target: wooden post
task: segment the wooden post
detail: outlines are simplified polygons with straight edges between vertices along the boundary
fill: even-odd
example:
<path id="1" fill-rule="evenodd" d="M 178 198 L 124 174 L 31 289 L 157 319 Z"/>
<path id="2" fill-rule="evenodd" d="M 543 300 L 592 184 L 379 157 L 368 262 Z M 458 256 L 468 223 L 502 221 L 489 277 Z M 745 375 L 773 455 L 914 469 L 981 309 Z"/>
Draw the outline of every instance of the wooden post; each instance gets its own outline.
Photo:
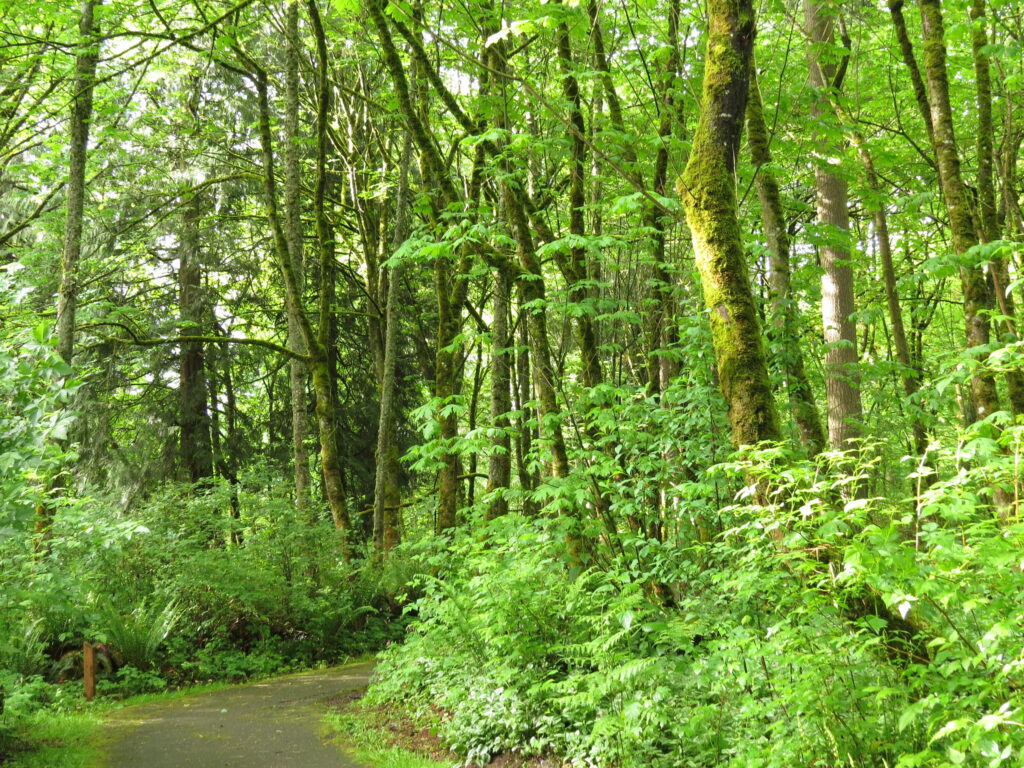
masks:
<path id="1" fill-rule="evenodd" d="M 87 702 L 94 700 L 96 689 L 96 664 L 94 647 L 87 640 L 83 645 L 83 670 L 84 696 Z"/>

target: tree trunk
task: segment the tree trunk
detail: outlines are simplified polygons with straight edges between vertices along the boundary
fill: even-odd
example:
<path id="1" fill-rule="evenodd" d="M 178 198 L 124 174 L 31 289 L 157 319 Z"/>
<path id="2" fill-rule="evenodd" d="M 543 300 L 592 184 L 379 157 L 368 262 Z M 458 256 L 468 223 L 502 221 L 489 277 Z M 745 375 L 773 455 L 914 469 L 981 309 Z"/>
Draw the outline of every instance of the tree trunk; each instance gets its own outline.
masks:
<path id="1" fill-rule="evenodd" d="M 563 92 L 570 109 L 569 121 L 567 125 L 571 149 L 569 177 L 569 232 L 575 241 L 569 250 L 569 262 L 562 267 L 569 285 L 569 299 L 578 305 L 575 325 L 581 360 L 583 385 L 590 390 L 601 383 L 603 377 L 593 316 L 592 307 L 586 305 L 591 291 L 585 286 L 588 275 L 586 251 L 582 241 L 586 233 L 585 220 L 586 195 L 585 190 L 587 144 L 579 83 L 574 73 L 569 28 L 564 21 L 559 24 L 556 35 L 559 62 L 562 73 Z"/>
<path id="2" fill-rule="evenodd" d="M 769 312 L 769 337 L 776 364 L 785 374 L 790 404 L 802 444 L 811 457 L 821 451 L 826 445 L 826 438 L 806 373 L 799 336 L 797 306 L 792 296 L 789 236 L 778 182 L 770 166 L 772 161 L 769 138 L 754 64 L 752 59 L 749 94 L 746 110 L 747 135 L 752 161 L 756 169 L 756 185 L 767 248 L 770 253 L 769 277 L 771 294 Z"/>
<path id="3" fill-rule="evenodd" d="M 76 56 L 70 123 L 69 163 L 67 183 L 65 225 L 57 303 L 56 328 L 58 353 L 69 366 L 73 362 L 78 292 L 78 284 L 84 216 L 85 176 L 94 87 L 100 42 L 94 13 L 101 0 L 85 0 L 82 6 L 79 27 L 79 49 Z M 46 540 L 52 521 L 51 499 L 59 496 L 62 491 L 62 479 L 59 470 L 49 481 L 36 508 L 35 530 L 40 536 L 36 545 L 38 552 L 46 551 L 48 546 Z"/>
<path id="4" fill-rule="evenodd" d="M 961 256 L 978 243 L 968 192 L 962 180 L 959 156 L 955 138 L 946 65 L 943 19 L 939 0 L 920 0 L 924 43 L 924 59 L 931 118 L 934 134 L 933 144 L 944 202 L 948 214 L 953 246 L 956 253 Z M 992 294 L 982 269 L 964 266 L 960 271 L 963 296 L 967 345 L 969 349 L 985 348 L 990 340 L 989 313 L 993 306 Z M 971 396 L 978 418 L 985 418 L 1001 408 L 993 374 L 979 371 L 971 379 Z"/>
<path id="5" fill-rule="evenodd" d="M 930 142 L 934 141 L 932 118 L 927 93 L 914 52 L 913 45 L 910 39 L 902 12 L 904 0 L 888 0 L 888 6 L 893 22 L 895 31 L 904 63 L 910 76 L 916 103 L 925 125 Z"/>
<path id="6" fill-rule="evenodd" d="M 301 174 L 299 152 L 300 141 L 298 125 L 299 103 L 299 3 L 289 1 L 286 5 L 286 56 L 284 121 L 285 164 L 285 229 L 289 252 L 300 294 L 303 290 L 305 281 L 305 261 L 301 220 Z M 308 514 L 311 479 L 307 443 L 309 417 L 307 403 L 308 370 L 302 360 L 292 359 L 289 363 L 293 459 L 294 501 L 299 514 Z M 290 348 L 301 353 L 307 352 L 298 319 L 288 311 L 288 343 Z"/>
<path id="7" fill-rule="evenodd" d="M 647 384 L 650 394 L 663 392 L 678 372 L 678 362 L 665 352 L 677 342 L 674 280 L 667 263 L 666 248 L 667 217 L 664 212 L 648 201 L 645 214 L 646 224 L 653 233 L 653 275 L 647 299 L 650 305 L 647 328 L 648 361 Z M 675 82 L 681 65 L 678 42 L 680 7 L 679 0 L 671 0 L 669 7 L 667 36 L 670 49 L 661 86 L 661 110 L 658 132 L 659 138 L 652 178 L 652 189 L 657 196 L 665 196 L 668 178 L 669 144 L 675 123 L 680 120 L 676 110 Z"/>
<path id="8" fill-rule="evenodd" d="M 213 460 L 210 416 L 207 407 L 207 387 L 203 344 L 198 342 L 186 342 L 181 344 L 179 376 L 179 395 L 180 445 L 182 464 L 191 483 L 197 483 L 213 475 Z M 178 277 L 179 293 L 180 329 L 182 335 L 201 335 L 206 312 L 202 295 L 202 271 L 200 263 L 199 226 L 202 214 L 201 192 L 197 192 L 184 204 L 178 250 L 179 264 Z"/>
<path id="9" fill-rule="evenodd" d="M 76 56 L 70 124 L 70 138 L 64 238 L 57 312 L 57 351 L 68 365 L 72 362 L 74 350 L 75 322 L 78 292 L 78 278 L 84 215 L 85 175 L 90 125 L 92 113 L 94 85 L 99 54 L 99 30 L 94 18 L 95 10 L 100 4 L 100 0 L 85 0 L 82 5 L 79 27 L 79 49 Z"/>
<path id="10" fill-rule="evenodd" d="M 859 387 L 860 376 L 857 349 L 856 325 L 852 318 L 855 308 L 853 268 L 850 262 L 848 196 L 847 181 L 829 169 L 840 160 L 844 149 L 839 142 L 832 143 L 820 136 L 825 157 L 819 158 L 815 171 L 816 211 L 824 240 L 819 249 L 822 270 L 822 313 L 825 347 L 825 368 L 828 434 L 831 447 L 837 450 L 848 450 L 861 432 L 862 408 Z M 805 20 L 810 43 L 808 50 L 810 81 L 817 95 L 813 113 L 817 119 L 829 109 L 829 92 L 841 88 L 839 68 L 823 56 L 823 48 L 827 49 L 833 42 L 833 19 L 824 15 L 818 3 L 804 0 Z"/>
<path id="11" fill-rule="evenodd" d="M 309 0 L 307 5 L 317 47 L 316 178 L 314 200 L 314 208 L 319 256 L 319 297 L 317 333 L 315 337 L 309 324 L 300 318 L 300 323 L 311 358 L 310 372 L 316 397 L 315 409 L 319 428 L 321 461 L 326 493 L 335 527 L 347 538 L 351 530 L 345 481 L 338 448 L 339 439 L 330 342 L 334 318 L 333 314 L 335 243 L 327 206 L 329 122 L 333 84 L 330 75 L 326 39 L 316 0 Z M 342 555 L 347 560 L 350 556 L 350 542 L 345 538 L 342 544 Z M 297 285 L 288 287 L 288 293 L 295 294 L 294 305 L 301 306 Z"/>
<path id="12" fill-rule="evenodd" d="M 504 494 L 511 484 L 511 450 L 509 413 L 512 409 L 511 396 L 511 357 L 513 353 L 512 340 L 508 323 L 509 318 L 511 281 L 507 274 L 496 271 L 493 278 L 494 292 L 491 329 L 492 342 L 491 361 L 491 390 L 490 411 L 492 434 L 488 466 L 487 494 L 489 498 L 487 510 L 488 520 L 508 513 L 508 502 Z"/>
<path id="13" fill-rule="evenodd" d="M 885 205 L 882 201 L 882 189 L 874 169 L 872 159 L 866 147 L 858 142 L 858 150 L 868 178 L 868 183 L 877 201 L 871 205 L 881 264 L 889 318 L 897 360 L 902 367 L 901 377 L 906 395 L 910 399 L 918 392 L 919 386 L 920 369 L 917 363 L 911 356 L 904 325 L 891 249 L 891 242 Z M 927 453 L 927 437 L 923 423 L 919 415 L 915 415 L 912 422 L 912 432 L 915 452 L 922 457 Z"/>
<path id="14" fill-rule="evenodd" d="M 977 141 L 977 184 L 979 232 L 982 241 L 990 242 L 1000 238 L 1000 229 L 995 182 L 994 128 L 992 110 L 991 75 L 989 59 L 984 50 L 988 43 L 986 24 L 986 9 L 984 0 L 973 0 L 970 14 L 972 21 L 972 42 L 978 110 Z M 1004 319 L 999 322 L 1006 343 L 1017 342 L 1015 310 L 1012 294 L 1007 290 L 1009 283 L 1008 271 L 1002 258 L 996 256 L 990 266 L 997 309 Z M 1019 371 L 1011 370 L 1005 373 L 1008 397 L 1012 412 L 1016 415 L 1024 414 L 1024 376 Z"/>
<path id="15" fill-rule="evenodd" d="M 539 473 L 532 468 L 532 455 L 535 432 L 529 425 L 534 416 L 533 409 L 526 404 L 534 400 L 531 384 L 532 378 L 529 342 L 522 297 L 520 295 L 518 317 L 519 335 L 517 348 L 515 376 L 513 390 L 515 395 L 514 404 L 518 416 L 516 421 L 517 431 L 515 446 L 517 471 L 520 487 L 524 493 L 523 511 L 526 516 L 535 515 L 538 511 L 536 502 L 532 498 L 531 493 L 539 484 Z"/>
<path id="16" fill-rule="evenodd" d="M 344 477 L 337 444 L 337 423 L 327 342 L 329 338 L 333 309 L 329 302 L 330 290 L 328 283 L 333 278 L 334 244 L 326 207 L 328 123 L 331 85 L 328 74 L 326 45 L 316 0 L 310 0 L 308 7 L 318 47 L 317 167 L 314 208 L 317 230 L 321 282 L 319 289 L 318 325 L 316 331 L 305 313 L 295 266 L 292 262 L 286 234 L 278 213 L 267 74 L 251 59 L 246 60 L 257 88 L 260 142 L 262 147 L 264 195 L 274 242 L 274 251 L 282 279 L 287 311 L 297 319 L 308 352 L 307 357 L 314 390 L 325 492 L 335 526 L 342 534 L 342 558 L 350 560 L 350 523 Z"/>
<path id="17" fill-rule="evenodd" d="M 515 241 L 520 274 L 519 287 L 521 312 L 526 312 L 525 332 L 529 353 L 533 387 L 538 403 L 539 435 L 548 450 L 548 472 L 552 477 L 561 478 L 568 476 L 569 464 L 554 383 L 556 379 L 548 345 L 546 310 L 546 291 L 540 263 L 536 256 L 534 238 L 530 228 L 529 215 L 523 197 L 512 181 L 504 180 L 501 185 L 503 209 Z M 491 67 L 496 73 L 501 87 L 507 86 L 509 79 L 503 48 L 495 44 L 490 60 Z M 507 118 L 499 109 L 496 121 L 498 129 L 507 128 Z M 600 369 L 591 367 L 587 376 L 600 376 Z M 505 163 L 505 175 L 510 177 L 515 169 Z M 563 48 L 560 56 L 565 58 L 564 40 L 558 44 Z M 571 87 L 563 82 L 567 95 L 571 95 Z M 582 227 L 582 219 L 577 219 L 575 226 Z M 581 206 L 583 201 L 574 198 Z M 582 175 L 583 169 L 581 165 L 578 169 Z M 575 130 L 580 131 L 578 122 Z"/>
<path id="18" fill-rule="evenodd" d="M 397 361 L 399 338 L 399 293 L 405 266 L 399 261 L 390 271 L 387 282 L 387 294 L 384 324 L 384 350 L 380 391 L 380 404 L 376 461 L 374 504 L 374 543 L 378 550 L 386 555 L 400 540 L 400 522 L 399 453 L 396 436 L 398 409 Z M 398 250 L 408 235 L 408 173 L 412 147 L 406 139 L 399 172 L 399 183 L 395 203 L 396 212 L 391 250 Z"/>
<path id="19" fill-rule="evenodd" d="M 755 32 L 753 0 L 708 0 L 709 27 L 700 116 L 687 166 L 677 185 L 692 235 L 696 262 L 701 275 L 704 297 L 708 309 L 721 390 L 726 400 L 733 441 L 738 446 L 779 439 L 778 422 L 739 228 L 735 187 L 735 168 L 747 97 L 751 55 Z"/>

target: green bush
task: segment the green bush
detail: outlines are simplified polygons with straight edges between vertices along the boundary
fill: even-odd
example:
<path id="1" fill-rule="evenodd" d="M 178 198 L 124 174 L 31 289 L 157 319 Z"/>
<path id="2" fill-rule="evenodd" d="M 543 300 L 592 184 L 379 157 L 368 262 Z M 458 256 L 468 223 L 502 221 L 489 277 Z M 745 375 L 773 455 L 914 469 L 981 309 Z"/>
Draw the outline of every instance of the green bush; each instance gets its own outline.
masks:
<path id="1" fill-rule="evenodd" d="M 715 510 L 715 520 L 701 519 L 708 511 L 694 486 L 669 501 L 675 534 L 662 541 L 625 533 L 593 550 L 598 565 L 583 568 L 566 554 L 564 520 L 510 515 L 422 555 L 438 574 L 421 580 L 422 596 L 410 609 L 415 618 L 405 643 L 387 650 L 370 692 L 372 701 L 413 702 L 427 718 L 441 711 L 440 733 L 468 764 L 484 764 L 498 752 L 549 753 L 587 766 L 762 766 L 825 765 L 884 766 L 1008 766 L 1022 754 L 1024 694 L 1024 522 L 1001 519 L 987 500 L 1000 476 L 991 462 L 976 463 L 903 503 L 866 496 L 878 460 L 867 447 L 857 455 L 828 455 L 809 463 L 778 449 L 743 454 L 696 479 L 693 484 L 734 490 L 737 503 Z M 997 448 L 968 437 L 972 460 Z M 995 467 L 1011 468 L 1010 458 L 999 454 Z M 1006 429 L 1002 441 L 1022 437 Z"/>

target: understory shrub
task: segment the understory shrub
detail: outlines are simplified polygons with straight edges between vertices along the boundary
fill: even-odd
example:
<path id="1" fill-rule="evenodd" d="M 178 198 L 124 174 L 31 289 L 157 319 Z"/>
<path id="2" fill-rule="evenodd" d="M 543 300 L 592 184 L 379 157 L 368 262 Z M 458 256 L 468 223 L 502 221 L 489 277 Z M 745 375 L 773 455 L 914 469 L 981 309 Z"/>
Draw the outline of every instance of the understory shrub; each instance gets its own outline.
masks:
<path id="1" fill-rule="evenodd" d="M 103 499 L 81 497 L 58 510 L 45 548 L 32 547 L 27 532 L 0 541 L 0 665 L 0 689 L 12 718 L 40 706 L 54 706 L 72 687 L 81 698 L 82 641 L 104 644 L 99 693 L 122 697 L 195 681 L 247 679 L 322 663 L 335 663 L 374 650 L 401 636 L 404 624 L 396 597 L 411 565 L 399 560 L 383 564 L 369 560 L 350 566 L 342 563 L 337 535 L 330 522 L 299 518 L 288 499 L 276 496 L 261 482 L 240 486 L 240 520 L 230 519 L 231 487 L 213 481 L 200 488 L 173 484 L 158 490 L 144 507 L 122 512 Z"/>
<path id="2" fill-rule="evenodd" d="M 580 766 L 881 766 L 1020 765 L 1024 743 L 1024 559 L 1024 524 L 990 505 L 992 482 L 1008 482 L 988 464 L 967 464 L 963 450 L 979 437 L 967 437 L 959 454 L 935 458 L 963 465 L 950 480 L 932 485 L 910 500 L 891 502 L 867 495 L 876 461 L 868 448 L 855 457 L 830 454 L 808 463 L 777 449 L 743 453 L 693 482 L 732 489 L 737 502 L 710 512 L 705 504 L 687 506 L 700 490 L 686 487 L 670 503 L 664 540 L 635 533 L 596 545 L 589 566 L 567 556 L 565 519 L 509 515 L 443 543 L 426 556 L 438 573 L 420 580 L 423 595 L 409 609 L 416 616 L 405 642 L 386 651 L 370 691 L 371 701 L 412 703 L 423 715 L 441 713 L 441 735 L 470 764 L 483 765 L 498 753 L 552 754 Z M 987 444 L 970 446 L 972 461 Z"/>

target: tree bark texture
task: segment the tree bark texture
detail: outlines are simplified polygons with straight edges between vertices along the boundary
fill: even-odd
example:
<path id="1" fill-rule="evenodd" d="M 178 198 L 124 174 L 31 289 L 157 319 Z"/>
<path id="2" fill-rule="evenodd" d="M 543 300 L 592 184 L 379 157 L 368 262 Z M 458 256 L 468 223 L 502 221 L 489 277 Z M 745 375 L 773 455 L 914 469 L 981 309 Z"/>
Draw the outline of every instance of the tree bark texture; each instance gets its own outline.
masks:
<path id="1" fill-rule="evenodd" d="M 207 404 L 207 389 L 204 346 L 201 342 L 182 342 L 180 350 L 179 373 L 179 399 L 180 447 L 183 467 L 190 482 L 196 483 L 213 475 L 213 454 L 211 440 L 211 422 Z M 202 192 L 196 192 L 185 204 L 181 215 L 178 253 L 179 261 L 178 279 L 181 332 L 182 336 L 202 334 L 206 312 L 203 294 L 199 228 L 202 216 Z"/>
<path id="2" fill-rule="evenodd" d="M 491 391 L 490 410 L 492 429 L 491 448 L 488 460 L 488 476 L 486 489 L 490 499 L 487 508 L 487 518 L 492 519 L 508 512 L 508 501 L 503 492 L 511 486 L 511 451 L 510 424 L 512 372 L 511 357 L 514 351 L 509 325 L 511 278 L 506 274 L 496 271 L 493 278 L 494 294 L 492 309 Z"/>
<path id="3" fill-rule="evenodd" d="M 746 103 L 755 26 L 752 0 L 708 0 L 709 27 L 700 116 L 687 166 L 677 185 L 692 235 L 696 261 L 701 277 L 705 302 L 708 308 L 720 386 L 726 401 L 733 442 L 738 446 L 779 439 L 780 434 L 755 305 L 749 281 L 737 215 L 735 168 Z"/>
<path id="4" fill-rule="evenodd" d="M 924 64 L 931 118 L 934 134 L 933 148 L 938 168 L 942 193 L 948 216 L 953 248 L 961 256 L 979 242 L 967 190 L 962 178 L 960 160 L 954 132 L 947 71 L 943 18 L 939 0 L 922 0 L 920 4 L 924 43 Z M 960 270 L 967 344 L 970 349 L 987 347 L 990 341 L 989 313 L 993 306 L 993 297 L 984 273 L 978 267 L 964 267 Z M 994 376 L 986 371 L 973 375 L 971 382 L 971 397 L 978 418 L 984 418 L 1001 409 Z"/>
<path id="5" fill-rule="evenodd" d="M 862 413 L 856 327 L 852 317 L 855 309 L 853 268 L 850 261 L 848 195 L 847 182 L 841 175 L 829 169 L 839 164 L 844 149 L 839 142 L 830 142 L 821 137 L 825 157 L 819 158 L 815 171 L 815 187 L 817 222 L 821 226 L 824 241 L 818 249 L 823 270 L 821 303 L 825 348 L 825 374 L 829 443 L 834 450 L 846 450 L 852 447 L 852 440 L 860 435 Z M 805 21 L 810 44 L 809 49 L 810 82 L 815 91 L 814 115 L 818 118 L 829 109 L 829 92 L 840 85 L 836 82 L 838 67 L 823 56 L 823 49 L 833 42 L 833 18 L 826 16 L 818 3 L 806 0 L 804 4 Z"/>
<path id="6" fill-rule="evenodd" d="M 326 206 L 327 117 L 329 113 L 330 91 L 327 69 L 326 44 L 315 0 L 310 0 L 308 6 L 318 45 L 317 166 L 314 207 L 321 274 L 319 320 L 316 331 L 304 310 L 303 299 L 278 207 L 267 73 L 251 60 L 247 60 L 257 90 L 260 141 L 262 150 L 265 204 L 274 242 L 274 252 L 282 279 L 287 311 L 296 318 L 308 352 L 307 358 L 313 386 L 325 493 L 335 526 L 342 534 L 342 557 L 347 560 L 352 556 L 348 539 L 350 525 L 344 476 L 337 445 L 337 421 L 327 343 L 330 333 L 332 309 L 329 303 L 330 292 L 324 284 L 333 275 L 334 247 Z"/>
<path id="7" fill-rule="evenodd" d="M 679 364 L 667 351 L 677 343 L 675 285 L 667 258 L 666 242 L 668 218 L 660 208 L 648 202 L 645 215 L 646 223 L 653 233 L 653 273 L 647 300 L 649 304 L 647 327 L 648 361 L 648 392 L 663 392 L 678 372 Z M 661 111 L 658 130 L 659 140 L 652 177 L 652 190 L 656 195 L 665 196 L 668 180 L 669 144 L 678 118 L 675 89 L 681 63 L 678 40 L 680 8 L 680 0 L 671 0 L 668 11 L 667 34 L 670 51 L 661 83 Z"/>
<path id="8" fill-rule="evenodd" d="M 569 262 L 562 267 L 569 285 L 569 299 L 578 305 L 576 324 L 577 339 L 580 352 L 583 384 L 590 390 L 601 383 L 603 377 L 592 305 L 588 303 L 591 291 L 587 286 L 587 251 L 582 241 L 586 234 L 585 219 L 585 173 L 587 153 L 586 132 L 579 84 L 574 72 L 570 33 L 567 23 L 563 21 L 557 28 L 557 50 L 562 76 L 563 92 L 570 109 L 568 127 L 569 139 L 571 147 L 569 179 L 569 233 L 575 240 L 569 251 Z"/>
<path id="9" fill-rule="evenodd" d="M 405 265 L 399 262 L 390 271 L 387 282 L 387 293 L 384 323 L 384 351 L 380 384 L 380 402 L 375 474 L 373 534 L 376 548 L 385 555 L 400 542 L 401 523 L 400 512 L 401 497 L 399 484 L 400 470 L 397 439 L 398 399 L 397 363 L 399 342 L 400 292 Z M 398 190 L 395 200 L 395 223 L 391 248 L 397 251 L 408 235 L 408 212 L 409 204 L 408 173 L 411 160 L 411 147 L 407 139 L 401 161 Z"/>
<path id="10" fill-rule="evenodd" d="M 303 290 L 305 282 L 305 261 L 301 220 L 301 178 L 298 119 L 299 111 L 299 3 L 288 0 L 285 11 L 286 31 L 284 130 L 285 158 L 285 228 L 289 252 L 300 294 Z M 308 373 L 306 365 L 300 360 L 292 359 L 289 363 L 289 378 L 291 409 L 294 505 L 301 515 L 309 509 L 311 478 L 307 443 L 309 416 L 307 402 Z M 302 354 L 307 351 L 298 319 L 288 311 L 288 347 Z"/>
<path id="11" fill-rule="evenodd" d="M 986 5 L 984 0 L 973 0 L 970 12 L 972 23 L 972 43 L 978 113 L 976 148 L 977 152 L 977 189 L 979 234 L 982 241 L 992 242 L 1001 236 L 995 181 L 995 149 L 992 101 L 991 66 L 985 47 L 989 44 L 986 23 Z M 1017 341 L 1015 310 L 1012 294 L 1007 289 L 1009 282 L 1008 271 L 1002 257 L 995 257 L 990 265 L 996 307 L 1004 318 L 997 323 L 1006 341 L 1012 343 Z M 1005 373 L 1008 398 L 1012 411 L 1016 416 L 1024 412 L 1024 375 L 1014 369 Z"/>
<path id="12" fill-rule="evenodd" d="M 99 0 L 85 0 L 82 5 L 79 27 L 79 49 L 76 55 L 70 122 L 70 135 L 65 224 L 56 324 L 57 336 L 57 351 L 68 365 L 72 362 L 74 352 L 75 320 L 78 296 L 78 285 L 83 227 L 85 176 L 94 88 L 99 52 L 99 30 L 95 20 L 95 10 L 100 4 Z"/>
<path id="13" fill-rule="evenodd" d="M 826 438 L 805 368 L 798 327 L 799 316 L 791 285 L 790 244 L 779 184 L 771 167 L 770 143 L 755 66 L 752 59 L 749 92 L 746 110 L 747 137 L 752 161 L 756 169 L 756 185 L 767 248 L 770 254 L 769 277 L 770 296 L 769 315 L 769 338 L 776 365 L 784 372 L 790 405 L 802 445 L 812 457 L 826 446 Z"/>

